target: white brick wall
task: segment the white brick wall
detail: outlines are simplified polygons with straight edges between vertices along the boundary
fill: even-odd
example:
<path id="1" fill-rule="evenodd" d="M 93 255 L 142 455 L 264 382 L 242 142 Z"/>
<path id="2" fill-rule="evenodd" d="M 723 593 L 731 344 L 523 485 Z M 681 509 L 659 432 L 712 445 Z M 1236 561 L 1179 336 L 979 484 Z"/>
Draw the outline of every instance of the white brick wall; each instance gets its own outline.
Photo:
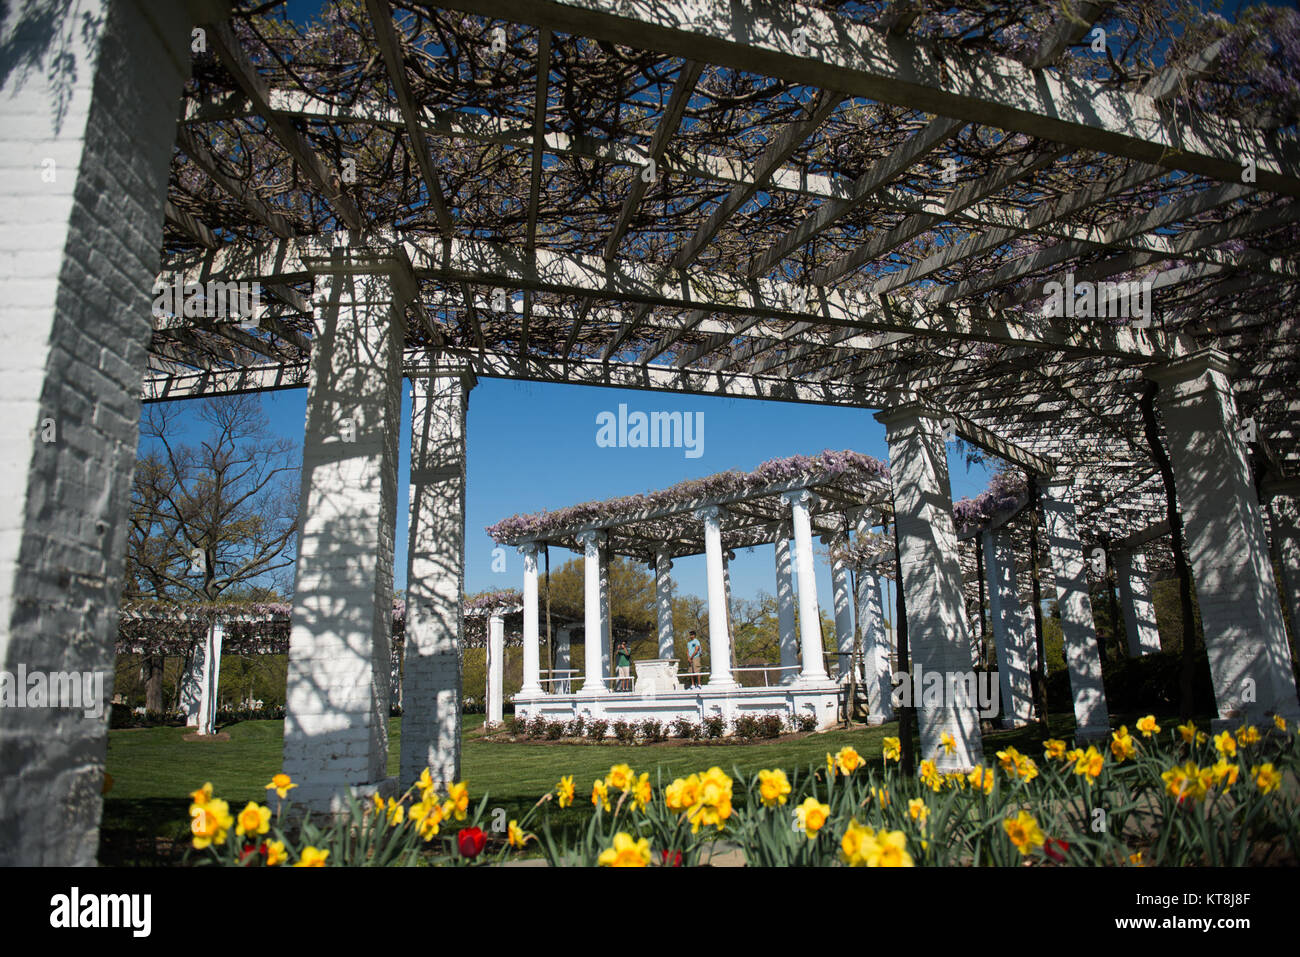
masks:
<path id="1" fill-rule="evenodd" d="M 400 769 L 400 786 L 409 787 L 427 766 L 436 779 L 447 782 L 460 779 L 460 763 L 465 515 L 465 469 L 466 411 L 471 383 L 458 375 L 412 379 L 412 443 L 410 483 L 406 647 Z"/>
<path id="2" fill-rule="evenodd" d="M 912 405 L 877 413 L 876 419 L 886 425 L 902 577 L 905 597 L 910 661 L 928 672 L 968 674 L 974 670 L 964 602 L 944 440 L 940 423 Z M 921 740 L 920 759 L 934 759 L 941 770 L 968 769 L 983 761 L 981 736 L 976 708 L 921 708 L 917 709 Z M 940 747 L 940 736 L 946 730 L 956 741 L 956 753 L 949 755 Z"/>
<path id="3" fill-rule="evenodd" d="M 300 783 L 295 800 L 311 809 L 328 810 L 350 786 L 381 783 L 386 777 L 390 683 L 390 643 L 403 327 L 400 305 L 388 275 L 351 273 L 344 270 L 317 278 L 317 312 L 309 377 L 294 604 L 290 638 L 283 768 Z"/>
<path id="4" fill-rule="evenodd" d="M 1088 587 L 1085 557 L 1077 528 L 1075 508 L 1069 496 L 1069 480 L 1043 484 L 1041 499 L 1046 537 L 1061 617 L 1064 652 L 1073 700 L 1077 736 L 1085 738 L 1105 735 L 1109 729 L 1109 717 L 1102 679 L 1100 655 Z"/>
<path id="5" fill-rule="evenodd" d="M 1300 718 L 1294 677 L 1258 499 L 1242 441 L 1237 433 L 1238 419 L 1224 357 L 1216 353 L 1202 353 L 1147 373 L 1161 385 L 1159 400 L 1165 424 L 1179 507 L 1182 513 L 1189 561 L 1193 572 L 1219 717 L 1235 725 L 1240 719 L 1258 720 L 1270 711 Z"/>
<path id="6" fill-rule="evenodd" d="M 7 451 L 0 463 L 0 669 L 104 671 L 106 703 L 112 693 L 112 668 L 131 476 L 136 451 L 140 388 L 150 327 L 151 284 L 159 266 L 165 192 L 180 88 L 188 71 L 188 22 L 184 4 L 154 0 L 85 0 L 66 18 L 50 17 L 30 4 L 5 4 L 2 32 L 5 64 L 0 100 L 0 274 L 5 294 L 0 306 L 0 442 Z M 0 864 L 53 865 L 93 864 L 97 852 L 108 708 L 102 718 L 87 718 L 79 711 L 8 709 L 0 712 Z M 56 422 L 57 442 L 41 442 L 41 422 L 48 417 Z M 55 159 L 55 182 L 42 181 L 42 161 Z"/>

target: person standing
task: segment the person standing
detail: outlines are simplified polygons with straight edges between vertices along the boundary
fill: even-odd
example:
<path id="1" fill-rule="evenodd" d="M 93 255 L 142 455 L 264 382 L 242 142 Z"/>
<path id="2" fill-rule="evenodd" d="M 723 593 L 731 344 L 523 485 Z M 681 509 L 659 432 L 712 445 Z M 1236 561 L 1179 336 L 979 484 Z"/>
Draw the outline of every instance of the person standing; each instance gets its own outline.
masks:
<path id="1" fill-rule="evenodd" d="M 689 668 L 688 673 L 688 688 L 701 688 L 700 679 L 702 652 L 702 645 L 693 629 L 689 634 L 686 647 Z"/>
<path id="2" fill-rule="evenodd" d="M 629 649 L 626 640 L 619 642 L 616 651 L 616 659 L 617 691 L 628 692 L 632 691 L 631 670 L 631 661 Z"/>

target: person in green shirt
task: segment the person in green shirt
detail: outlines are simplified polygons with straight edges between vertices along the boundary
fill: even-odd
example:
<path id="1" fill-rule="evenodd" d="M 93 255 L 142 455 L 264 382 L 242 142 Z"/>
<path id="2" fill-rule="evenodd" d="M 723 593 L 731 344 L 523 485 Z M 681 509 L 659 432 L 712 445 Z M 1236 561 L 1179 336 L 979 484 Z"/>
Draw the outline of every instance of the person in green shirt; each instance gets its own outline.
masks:
<path id="1" fill-rule="evenodd" d="M 617 679 L 616 690 L 630 692 L 632 688 L 631 673 L 631 660 L 627 642 L 622 640 L 618 645 L 616 651 L 616 671 Z"/>

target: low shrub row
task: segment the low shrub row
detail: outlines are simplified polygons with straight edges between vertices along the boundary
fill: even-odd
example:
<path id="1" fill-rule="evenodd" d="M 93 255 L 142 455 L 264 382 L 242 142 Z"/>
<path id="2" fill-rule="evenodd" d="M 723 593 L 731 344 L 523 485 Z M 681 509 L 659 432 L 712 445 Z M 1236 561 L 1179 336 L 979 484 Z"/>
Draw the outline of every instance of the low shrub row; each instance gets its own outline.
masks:
<path id="1" fill-rule="evenodd" d="M 818 725 L 812 715 L 787 716 L 767 714 L 763 715 L 741 715 L 730 721 L 719 715 L 706 716 L 702 722 L 680 716 L 667 723 L 652 718 L 637 721 L 594 719 L 582 717 L 568 721 L 550 719 L 540 715 L 527 719 L 508 717 L 505 722 L 505 731 L 513 737 L 553 741 L 579 739 L 598 741 L 611 740 L 621 744 L 658 743 L 673 738 L 691 741 L 720 739 L 730 734 L 740 740 L 774 739 L 787 732 L 812 732 Z"/>

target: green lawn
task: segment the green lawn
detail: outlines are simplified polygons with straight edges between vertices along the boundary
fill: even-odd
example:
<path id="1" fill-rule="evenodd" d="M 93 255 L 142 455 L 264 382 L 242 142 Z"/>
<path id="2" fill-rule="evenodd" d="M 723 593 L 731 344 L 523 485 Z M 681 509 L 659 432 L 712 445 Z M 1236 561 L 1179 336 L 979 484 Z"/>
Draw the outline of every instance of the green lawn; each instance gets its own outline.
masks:
<path id="1" fill-rule="evenodd" d="M 183 728 L 154 728 L 110 731 L 107 767 L 115 782 L 105 802 L 101 860 L 105 863 L 158 863 L 155 837 L 182 838 L 187 833 L 188 793 L 210 780 L 216 794 L 237 810 L 250 800 L 265 801 L 265 785 L 281 766 L 283 721 L 247 721 L 223 729 L 231 736 L 228 742 L 185 742 Z M 682 744 L 634 745 L 563 743 L 504 743 L 481 740 L 482 715 L 465 717 L 462 772 L 476 804 L 486 792 L 492 807 L 504 807 L 509 817 L 518 818 L 565 774 L 574 774 L 582 804 L 594 778 L 604 775 L 612 764 L 626 762 L 637 769 L 661 774 L 665 784 L 674 777 L 718 765 L 730 773 L 735 767 L 748 774 L 763 768 L 824 767 L 825 754 L 850 744 L 870 760 L 880 760 L 882 738 L 897 735 L 897 724 L 823 732 L 780 741 L 750 744 Z M 1035 757 L 1041 752 L 1037 726 L 985 735 L 985 753 L 990 757 L 1010 744 Z M 389 774 L 397 775 L 401 719 L 390 720 Z M 1074 728 L 1071 714 L 1051 715 L 1051 735 L 1068 739 Z M 565 812 L 576 820 L 580 808 Z"/>

